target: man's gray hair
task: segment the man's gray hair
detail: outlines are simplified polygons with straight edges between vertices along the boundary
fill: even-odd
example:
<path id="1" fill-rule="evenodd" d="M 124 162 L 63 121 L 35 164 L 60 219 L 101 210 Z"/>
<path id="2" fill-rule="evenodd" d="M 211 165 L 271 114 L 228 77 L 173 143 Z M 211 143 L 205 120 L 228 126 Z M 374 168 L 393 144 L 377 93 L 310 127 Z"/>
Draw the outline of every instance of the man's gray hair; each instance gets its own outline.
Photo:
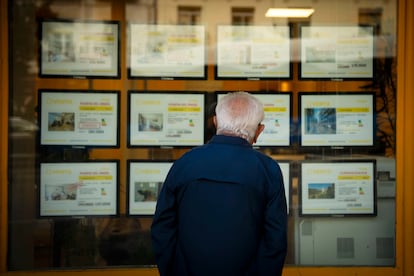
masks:
<path id="1" fill-rule="evenodd" d="M 241 91 L 239 92 L 235 92 L 229 93 L 219 99 L 216 108 L 217 134 L 231 135 L 243 138 L 251 142 L 254 137 L 259 124 L 264 120 L 264 108 L 262 102 L 252 95 L 246 92 Z"/>

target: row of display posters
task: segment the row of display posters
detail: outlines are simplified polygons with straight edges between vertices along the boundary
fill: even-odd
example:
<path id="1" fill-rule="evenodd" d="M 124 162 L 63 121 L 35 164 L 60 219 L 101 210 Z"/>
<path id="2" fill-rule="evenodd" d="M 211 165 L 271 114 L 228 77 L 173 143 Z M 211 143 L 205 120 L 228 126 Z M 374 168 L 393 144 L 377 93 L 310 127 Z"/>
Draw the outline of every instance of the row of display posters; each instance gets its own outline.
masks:
<path id="1" fill-rule="evenodd" d="M 376 164 L 375 160 L 357 160 L 337 161 L 330 161 L 301 161 L 299 177 L 299 206 L 291 206 L 291 163 L 286 161 L 279 162 L 282 171 L 287 201 L 287 209 L 290 214 L 292 208 L 298 208 L 300 216 L 376 216 L 376 191 L 375 184 Z M 99 161 L 51 163 L 47 162 L 40 162 L 39 204 L 39 217 L 73 217 L 96 216 L 119 216 L 119 160 L 101 160 Z M 150 216 L 154 214 L 157 199 L 164 181 L 169 170 L 172 165 L 172 161 L 127 160 L 127 206 L 126 211 L 128 216 Z"/>
<path id="2" fill-rule="evenodd" d="M 325 92 L 321 93 L 303 92 L 298 93 L 299 113 L 297 126 L 292 121 L 292 92 L 252 92 L 254 96 L 263 102 L 265 116 L 263 123 L 266 127 L 254 146 L 259 147 L 289 147 L 297 137 L 302 148 L 321 147 L 360 147 L 369 148 L 374 146 L 375 124 L 375 94 L 371 92 Z M 81 91 L 40 89 L 38 93 L 39 113 L 39 145 L 44 146 L 119 147 L 120 123 L 119 91 Z M 130 90 L 128 96 L 127 147 L 190 147 L 205 144 L 206 120 L 214 114 L 207 114 L 207 110 L 211 109 L 206 102 L 206 92 L 170 92 L 140 91 Z M 216 102 L 228 92 L 215 92 Z"/>
<path id="3" fill-rule="evenodd" d="M 39 140 L 42 147 L 64 146 L 79 147 L 88 147 L 119 146 L 119 91 L 75 91 L 39 90 Z M 82 162 L 40 162 L 39 216 L 43 217 L 90 216 L 119 216 L 119 160 Z M 197 92 L 166 92 L 128 91 L 128 146 L 194 146 L 203 144 L 205 124 L 205 93 Z M 375 176 L 375 160 L 327 161 L 300 162 L 299 212 L 301 216 L 314 215 L 376 215 Z M 339 145 L 368 147 L 373 145 L 374 125 L 374 93 L 299 93 L 301 118 L 302 144 L 310 146 L 318 145 L 327 146 Z M 141 215 L 146 216 L 154 213 L 157 198 L 172 161 L 127 160 L 127 214 L 132 216 Z M 264 103 L 265 119 L 265 131 L 256 145 L 289 146 L 291 133 L 292 103 L 292 93 L 257 93 L 253 94 Z M 280 162 L 284 178 L 288 209 L 291 201 L 291 164 L 287 162 Z M 226 92 L 216 92 L 216 101 L 220 99 Z"/>
<path id="4" fill-rule="evenodd" d="M 291 30 L 289 26 L 223 26 L 216 27 L 216 54 L 215 79 L 245 79 L 249 80 L 292 79 L 292 62 L 299 62 L 299 79 L 364 80 L 373 78 L 374 40 L 374 28 L 370 26 L 300 26 L 300 59 L 293 60 Z M 265 117 L 263 123 L 266 128 L 254 146 L 259 147 L 288 147 L 292 145 L 292 137 L 298 137 L 302 147 L 374 147 L 375 121 L 375 94 L 370 92 L 298 92 L 298 126 L 293 125 L 292 92 L 254 92 L 264 105 Z M 109 21 L 42 20 L 39 26 L 39 77 L 80 78 L 120 78 L 120 21 Z M 40 89 L 38 93 L 39 113 L 39 146 L 44 147 L 119 147 L 120 133 L 120 91 L 101 91 Z M 300 216 L 376 216 L 375 160 L 350 160 L 337 162 L 327 161 L 300 161 L 299 186 L 299 206 L 291 206 L 291 162 L 280 162 L 285 185 L 288 211 L 298 207 Z M 120 160 L 97 160 L 81 162 L 39 162 L 39 217 L 119 216 Z M 190 147 L 204 144 L 208 106 L 204 92 L 128 91 L 127 147 Z M 207 51 L 205 26 L 163 25 L 136 24 L 130 23 L 127 32 L 128 79 L 207 79 Z M 127 160 L 127 216 L 151 216 L 154 212 L 157 198 L 172 161 Z M 226 93 L 216 91 L 216 101 Z"/>
<path id="5" fill-rule="evenodd" d="M 299 79 L 357 80 L 372 79 L 374 75 L 374 28 L 370 26 L 300 26 L 300 56 L 299 60 L 293 60 L 292 47 L 291 26 L 246 26 L 218 25 L 216 29 L 216 56 L 215 79 L 246 79 L 255 80 L 278 79 L 292 79 L 292 62 L 299 62 Z M 90 21 L 44 20 L 40 22 L 39 77 L 116 78 L 120 78 L 120 21 Z M 207 62 L 206 30 L 204 25 L 166 25 L 134 24 L 128 24 L 127 62 L 129 78 L 155 79 L 207 79 Z"/>

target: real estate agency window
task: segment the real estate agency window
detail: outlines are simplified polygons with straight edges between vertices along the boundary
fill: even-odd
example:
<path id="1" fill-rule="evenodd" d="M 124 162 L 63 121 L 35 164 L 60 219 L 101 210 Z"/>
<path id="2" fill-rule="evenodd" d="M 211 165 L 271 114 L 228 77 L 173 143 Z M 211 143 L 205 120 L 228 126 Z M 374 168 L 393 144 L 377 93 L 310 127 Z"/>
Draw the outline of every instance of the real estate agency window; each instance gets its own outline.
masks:
<path id="1" fill-rule="evenodd" d="M 164 92 L 173 88 L 182 92 L 205 90 L 212 100 L 216 91 L 249 90 L 253 93 L 266 94 L 276 91 L 284 95 L 291 93 L 291 104 L 277 110 L 293 109 L 290 133 L 293 142 L 287 147 L 266 148 L 262 151 L 278 160 L 284 160 L 290 195 L 288 266 L 391 266 L 395 264 L 395 131 L 396 97 L 395 89 L 397 0 L 381 1 L 366 0 L 352 1 L 337 1 L 325 0 L 311 1 L 316 11 L 314 15 L 304 20 L 265 18 L 265 11 L 274 5 L 264 1 L 251 0 L 213 1 L 195 0 L 189 5 L 178 5 L 182 1 L 168 0 L 148 1 L 84 1 L 28 1 L 10 1 L 12 15 L 9 23 L 13 31 L 10 43 L 11 61 L 10 119 L 12 123 L 9 142 L 9 195 L 8 270 L 55 269 L 81 267 L 129 266 L 154 265 L 150 236 L 151 217 L 127 217 L 123 211 L 119 217 L 94 217 L 42 218 L 35 214 L 38 208 L 39 158 L 37 103 L 38 87 L 52 89 L 63 87 L 70 90 L 109 88 L 113 84 L 120 92 L 121 102 L 127 102 L 127 90 L 133 88 L 154 88 Z M 118 20 L 121 28 L 127 29 L 129 22 L 146 24 L 147 31 L 155 24 L 171 24 L 184 25 L 205 24 L 206 43 L 213 56 L 217 48 L 215 39 L 216 26 L 226 23 L 244 31 L 227 37 L 227 42 L 236 44 L 243 41 L 239 48 L 253 54 L 252 62 L 241 62 L 236 56 L 241 53 L 230 48 L 228 60 L 235 63 L 233 68 L 242 73 L 252 73 L 279 65 L 289 54 L 283 55 L 273 44 L 287 42 L 292 52 L 292 68 L 290 78 L 235 81 L 231 78 L 218 80 L 210 73 L 205 81 L 129 79 L 124 70 L 120 79 L 111 81 L 94 79 L 42 78 L 38 76 L 38 57 L 39 37 L 37 21 L 56 19 Z M 310 131 L 305 138 L 324 140 L 333 129 L 340 126 L 350 133 L 358 132 L 360 125 L 354 114 L 367 108 L 356 105 L 353 109 L 340 104 L 352 98 L 364 102 L 368 91 L 376 94 L 376 119 L 375 148 L 368 150 L 357 147 L 349 149 L 321 147 L 305 147 L 298 144 L 300 129 L 299 101 L 305 102 L 307 97 L 318 104 L 326 103 L 325 97 L 341 96 L 341 100 L 323 109 L 315 107 L 304 113 L 310 125 L 325 127 L 316 123 L 325 113 L 330 120 L 334 110 L 342 110 L 340 125 L 330 122 L 324 133 L 320 130 Z M 346 64 L 337 64 L 335 53 L 340 52 L 339 61 L 356 54 L 352 44 L 363 43 L 334 30 L 354 30 L 357 35 L 363 35 L 366 25 L 374 26 L 375 58 L 375 76 L 370 81 L 314 78 L 300 78 L 301 70 L 311 65 L 320 74 L 327 73 L 331 65 L 344 69 L 351 68 Z M 115 154 L 110 150 L 92 150 L 98 157 L 111 155 L 121 158 L 120 194 L 126 199 L 126 159 L 137 154 L 145 155 L 146 160 L 174 158 L 182 153 L 183 149 L 155 148 L 131 149 L 125 146 L 127 139 L 125 132 L 120 135 L 121 147 Z M 326 203 L 335 212 L 337 202 L 343 203 L 345 211 L 349 212 L 358 207 L 364 194 L 371 196 L 377 194 L 375 205 L 361 216 L 315 213 L 315 203 Z M 339 158 L 341 166 L 355 173 L 355 185 L 339 187 L 332 184 L 329 179 L 313 179 L 321 170 L 337 168 Z M 361 158 L 375 160 L 377 175 L 369 174 L 375 180 L 376 190 L 357 187 L 362 183 L 355 172 L 361 168 L 372 167 L 372 162 L 357 164 L 343 160 Z M 143 53 L 158 42 L 168 43 L 168 32 L 142 43 Z M 179 60 L 173 50 L 189 47 L 179 41 L 176 47 L 162 47 L 163 54 L 170 54 L 170 61 Z M 154 54 L 141 60 L 159 61 L 160 52 L 147 51 Z M 301 39 L 301 29 L 316 34 L 308 40 Z M 302 59 L 300 55 L 301 43 L 309 54 L 309 60 Z M 56 152 L 50 148 L 49 157 L 62 163 Z M 121 37 L 121 47 L 128 48 L 128 37 Z M 366 59 L 355 64 L 362 72 Z M 330 43 L 322 43 L 316 38 L 317 33 Z M 128 129 L 127 121 L 122 120 L 120 129 Z M 126 108 L 120 111 L 123 118 L 128 117 Z M 66 39 L 56 37 L 60 46 Z M 273 120 L 275 127 L 267 130 L 275 129 L 280 122 Z M 125 212 L 126 207 L 124 200 L 120 204 Z M 96 57 L 105 62 L 106 55 Z M 340 197 L 335 197 L 334 191 L 341 192 Z M 342 44 L 336 43 L 336 33 Z M 308 198 L 299 200 L 307 192 Z M 210 69 L 217 64 L 206 64 Z M 259 40 L 254 31 L 258 29 Z M 301 168 L 311 168 L 308 172 Z"/>

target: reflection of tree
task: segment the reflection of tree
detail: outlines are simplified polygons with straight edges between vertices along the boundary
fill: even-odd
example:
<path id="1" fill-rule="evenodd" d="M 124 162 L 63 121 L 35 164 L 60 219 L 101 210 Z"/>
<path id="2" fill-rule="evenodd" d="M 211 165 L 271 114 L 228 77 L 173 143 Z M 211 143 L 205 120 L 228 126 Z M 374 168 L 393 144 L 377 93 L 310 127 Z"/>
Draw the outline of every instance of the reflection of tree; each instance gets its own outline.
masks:
<path id="1" fill-rule="evenodd" d="M 386 149 L 385 155 L 392 157 L 395 157 L 396 127 L 396 98 L 397 94 L 396 79 L 396 69 L 397 63 L 394 55 L 395 47 L 394 38 L 389 36 L 383 35 L 385 36 L 377 36 L 377 50 L 376 57 L 374 64 L 374 77 L 372 83 L 363 87 L 370 90 L 374 90 L 376 93 L 377 135 L 378 139 L 383 143 Z"/>

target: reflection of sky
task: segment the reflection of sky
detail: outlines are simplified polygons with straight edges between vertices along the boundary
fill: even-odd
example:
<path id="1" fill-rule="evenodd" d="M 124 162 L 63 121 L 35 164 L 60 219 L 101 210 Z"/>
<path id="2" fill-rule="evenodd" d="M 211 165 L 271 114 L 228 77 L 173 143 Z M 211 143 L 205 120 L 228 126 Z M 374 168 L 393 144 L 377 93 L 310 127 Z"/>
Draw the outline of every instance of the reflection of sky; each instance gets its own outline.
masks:
<path id="1" fill-rule="evenodd" d="M 309 187 L 315 189 L 325 189 L 333 185 L 331 184 L 333 183 L 313 183 L 309 184 Z"/>

